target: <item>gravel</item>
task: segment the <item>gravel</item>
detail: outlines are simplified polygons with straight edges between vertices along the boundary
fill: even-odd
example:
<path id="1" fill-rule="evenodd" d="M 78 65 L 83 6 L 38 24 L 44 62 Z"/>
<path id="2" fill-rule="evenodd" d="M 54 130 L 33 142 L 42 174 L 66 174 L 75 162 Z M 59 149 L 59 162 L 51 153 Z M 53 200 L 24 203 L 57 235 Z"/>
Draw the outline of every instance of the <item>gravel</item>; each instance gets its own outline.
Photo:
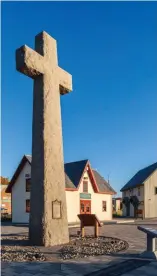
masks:
<path id="1" fill-rule="evenodd" d="M 46 259 L 43 253 L 41 253 L 39 249 L 36 247 L 28 246 L 28 237 L 26 236 L 21 236 L 23 235 L 19 236 L 2 236 L 1 238 L 2 242 L 1 251 L 1 261 L 8 262 L 12 262 L 12 261 L 16 262 L 41 261 L 46 261 Z M 2 244 L 6 243 L 5 244 L 5 245 Z"/>
<path id="2" fill-rule="evenodd" d="M 128 248 L 128 243 L 122 240 L 115 238 L 102 236 L 95 238 L 92 236 L 87 236 L 83 238 L 77 235 L 70 237 L 70 242 L 62 247 L 56 252 L 59 258 L 63 260 L 74 259 L 85 258 L 91 256 L 95 256 L 114 253 L 124 250 Z M 17 234 L 12 236 L 1 236 L 2 241 L 1 252 L 1 261 L 8 262 L 27 262 L 38 261 L 42 262 L 47 260 L 46 256 L 40 251 L 39 247 L 29 246 L 28 236 L 22 235 L 18 236 Z M 51 255 L 51 248 L 48 249 Z"/>
<path id="3" fill-rule="evenodd" d="M 128 243 L 122 240 L 115 238 L 106 237 L 102 236 L 97 238 L 93 238 L 92 236 L 87 236 L 83 238 L 81 237 L 71 237 L 70 242 L 70 243 L 64 246 L 60 249 L 60 258 L 64 260 L 70 259 L 85 258 L 91 256 L 95 256 L 114 253 L 124 250 L 128 249 Z"/>
<path id="4" fill-rule="evenodd" d="M 13 262 L 11 261 L 17 262 L 22 262 L 39 261 L 44 261 L 46 260 L 44 255 L 42 254 L 38 248 L 32 247 L 28 247 L 22 248 L 19 246 L 9 247 L 11 246 L 2 246 L 1 253 L 1 260 L 5 262 Z"/>

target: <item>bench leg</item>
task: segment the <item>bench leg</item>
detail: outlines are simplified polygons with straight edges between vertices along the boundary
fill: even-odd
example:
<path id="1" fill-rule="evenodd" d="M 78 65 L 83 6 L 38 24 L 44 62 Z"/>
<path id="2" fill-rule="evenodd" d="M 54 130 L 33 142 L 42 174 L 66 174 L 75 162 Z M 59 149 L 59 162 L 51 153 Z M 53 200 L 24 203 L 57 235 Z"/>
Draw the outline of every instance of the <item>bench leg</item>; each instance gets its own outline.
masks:
<path id="1" fill-rule="evenodd" d="M 81 235 L 83 239 L 85 235 L 85 231 L 83 223 L 81 221 Z"/>
<path id="2" fill-rule="evenodd" d="M 95 225 L 95 237 L 97 238 L 99 235 L 99 231 L 98 222 L 96 220 Z"/>
<path id="3" fill-rule="evenodd" d="M 147 251 L 155 252 L 155 238 L 153 238 L 149 235 L 147 233 Z"/>
<path id="4" fill-rule="evenodd" d="M 85 235 L 85 231 L 83 226 L 82 228 L 82 237 L 83 239 Z"/>

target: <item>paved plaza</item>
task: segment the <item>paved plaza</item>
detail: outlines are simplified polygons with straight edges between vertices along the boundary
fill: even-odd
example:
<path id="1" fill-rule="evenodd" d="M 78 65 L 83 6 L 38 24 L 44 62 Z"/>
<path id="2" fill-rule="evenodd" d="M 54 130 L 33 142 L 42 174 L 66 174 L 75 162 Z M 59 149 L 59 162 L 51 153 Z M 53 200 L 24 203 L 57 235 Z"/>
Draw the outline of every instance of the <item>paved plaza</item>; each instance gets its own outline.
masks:
<path id="1" fill-rule="evenodd" d="M 93 257 L 90 257 L 78 260 L 73 260 L 61 261 L 57 258 L 53 257 L 53 261 L 47 262 L 34 262 L 28 263 L 22 262 L 2 263 L 1 267 L 2 269 L 2 276 L 41 276 L 43 275 L 48 276 L 52 275 L 56 276 L 67 275 L 79 276 L 83 275 L 90 276 L 134 276 L 138 275 L 147 276 L 157 276 L 157 261 L 148 260 L 140 258 L 139 254 L 145 250 L 146 246 L 146 235 L 137 229 L 137 225 L 134 223 L 130 224 L 120 224 L 104 225 L 100 230 L 100 235 L 104 235 L 110 237 L 114 237 L 122 239 L 129 243 L 129 248 L 124 252 L 120 252 L 113 255 L 109 255 Z M 2 226 L 2 235 L 15 234 L 24 234 L 28 232 L 28 227 L 22 227 L 12 226 L 6 225 L 8 226 Z M 157 229 L 157 220 L 150 220 L 148 221 L 141 221 L 136 224 L 143 225 Z M 79 228 L 70 228 L 70 234 L 76 234 Z M 87 234 L 92 234 L 93 229 L 88 227 Z M 47 249 L 47 253 L 51 253 Z"/>

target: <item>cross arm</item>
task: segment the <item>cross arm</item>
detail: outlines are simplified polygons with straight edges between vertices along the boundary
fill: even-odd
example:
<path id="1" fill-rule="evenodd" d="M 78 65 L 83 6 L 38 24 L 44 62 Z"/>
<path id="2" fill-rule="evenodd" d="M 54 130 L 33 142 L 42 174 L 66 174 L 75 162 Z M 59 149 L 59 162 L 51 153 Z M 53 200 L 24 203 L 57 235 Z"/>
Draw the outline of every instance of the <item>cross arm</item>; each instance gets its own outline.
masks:
<path id="1" fill-rule="evenodd" d="M 63 95 L 72 91 L 72 75 L 67 72 L 61 68 L 59 66 L 58 68 L 59 83 L 60 87 L 60 94 Z"/>
<path id="2" fill-rule="evenodd" d="M 28 46 L 25 45 L 16 50 L 16 69 L 20 72 L 32 78 L 34 78 L 44 73 L 44 61 L 43 63 L 44 57 L 39 54 L 35 51 L 28 47 Z"/>

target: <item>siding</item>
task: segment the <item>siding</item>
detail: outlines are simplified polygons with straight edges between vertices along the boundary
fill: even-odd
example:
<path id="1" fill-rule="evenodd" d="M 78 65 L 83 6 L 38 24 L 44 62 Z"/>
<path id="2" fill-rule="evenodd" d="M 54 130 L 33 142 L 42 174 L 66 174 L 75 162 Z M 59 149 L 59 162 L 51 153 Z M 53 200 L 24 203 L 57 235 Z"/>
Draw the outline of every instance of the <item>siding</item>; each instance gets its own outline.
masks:
<path id="1" fill-rule="evenodd" d="M 157 195 L 155 195 L 155 187 L 157 187 L 157 170 L 145 181 L 144 185 L 145 199 L 145 216 L 146 218 L 150 218 L 157 217 Z"/>
<path id="2" fill-rule="evenodd" d="M 129 198 L 134 195 L 135 197 L 136 195 L 139 200 L 140 201 L 144 201 L 144 185 L 140 186 L 139 185 L 140 191 L 140 197 L 138 194 L 138 187 L 132 189 L 132 191 L 130 194 L 130 190 L 123 191 L 122 194 L 122 198 L 126 197 L 130 197 Z M 132 204 L 130 202 L 130 217 L 134 217 L 134 208 Z M 127 215 L 127 211 L 125 206 L 123 203 L 123 216 L 126 216 Z M 144 207 L 143 206 L 145 205 L 140 204 L 142 205 L 139 205 L 138 209 L 142 209 L 142 211 Z"/>
<path id="3" fill-rule="evenodd" d="M 75 191 L 66 191 L 66 198 L 67 208 L 68 212 L 67 210 L 68 221 L 69 223 L 74 222 L 78 222 L 79 220 L 80 219 L 76 216 L 80 213 L 79 196 L 79 193 Z"/>
<path id="4" fill-rule="evenodd" d="M 92 194 L 91 195 L 91 213 L 96 214 L 99 220 L 111 220 L 112 218 L 112 195 L 104 194 L 99 194 L 94 192 L 92 185 L 87 172 L 85 172 L 84 177 L 88 177 L 88 193 Z M 102 201 L 106 201 L 107 205 L 107 210 L 106 212 L 102 211 Z M 80 184 L 79 191 L 77 192 L 82 193 L 83 193 L 83 179 Z"/>
<path id="5" fill-rule="evenodd" d="M 30 192 L 26 192 L 25 181 L 25 174 L 30 174 L 31 170 L 31 167 L 29 163 L 27 162 L 24 167 L 16 181 L 16 182 L 12 189 L 12 222 L 15 223 L 28 223 L 29 219 L 29 213 L 26 213 L 26 199 L 30 199 Z"/>

